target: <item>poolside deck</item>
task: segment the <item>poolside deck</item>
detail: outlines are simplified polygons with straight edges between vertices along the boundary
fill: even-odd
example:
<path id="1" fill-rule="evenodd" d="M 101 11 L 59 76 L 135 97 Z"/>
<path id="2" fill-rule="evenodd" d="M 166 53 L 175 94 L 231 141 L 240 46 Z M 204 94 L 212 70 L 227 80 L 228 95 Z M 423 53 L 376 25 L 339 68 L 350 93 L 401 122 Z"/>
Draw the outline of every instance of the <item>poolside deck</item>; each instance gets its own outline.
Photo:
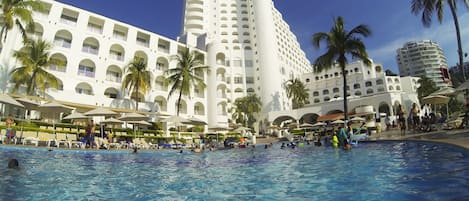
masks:
<path id="1" fill-rule="evenodd" d="M 429 132 L 419 133 L 420 132 L 406 131 L 406 136 L 401 136 L 399 130 L 385 131 L 379 134 L 372 134 L 369 140 L 375 141 L 396 140 L 409 140 L 424 141 L 428 141 L 444 143 L 452 144 L 458 146 L 469 149 L 469 129 L 455 129 L 451 130 L 441 130 Z"/>

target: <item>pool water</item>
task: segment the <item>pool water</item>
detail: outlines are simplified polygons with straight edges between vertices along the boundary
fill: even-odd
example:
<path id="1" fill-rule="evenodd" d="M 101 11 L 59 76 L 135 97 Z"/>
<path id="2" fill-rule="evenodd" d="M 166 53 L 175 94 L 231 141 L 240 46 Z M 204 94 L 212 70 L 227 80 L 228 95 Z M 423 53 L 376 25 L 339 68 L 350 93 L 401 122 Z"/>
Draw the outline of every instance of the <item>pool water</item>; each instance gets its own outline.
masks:
<path id="1" fill-rule="evenodd" d="M 222 150 L 197 154 L 186 151 L 181 154 L 174 150 L 132 153 L 125 151 L 60 150 L 46 151 L 48 149 L 0 146 L 0 200 L 186 200 L 369 200 L 469 200 L 469 150 L 448 145 L 419 142 L 382 142 L 380 143 L 362 143 L 350 151 L 338 150 L 331 147 L 315 147 L 308 145 L 294 149 L 280 149 L 279 143 L 268 149 L 260 145 L 254 149 L 242 149 Z M 12 158 L 19 159 L 21 170 L 6 169 L 7 161 Z"/>

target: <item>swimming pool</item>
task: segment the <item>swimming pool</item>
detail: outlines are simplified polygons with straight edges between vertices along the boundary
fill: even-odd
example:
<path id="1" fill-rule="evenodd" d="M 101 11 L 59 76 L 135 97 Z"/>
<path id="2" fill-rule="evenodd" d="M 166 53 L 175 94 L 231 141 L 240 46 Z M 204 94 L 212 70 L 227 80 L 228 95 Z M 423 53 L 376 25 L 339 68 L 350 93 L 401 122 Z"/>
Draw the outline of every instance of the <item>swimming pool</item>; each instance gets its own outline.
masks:
<path id="1" fill-rule="evenodd" d="M 363 143 L 350 151 L 338 150 L 328 147 L 314 147 L 309 145 L 295 149 L 281 149 L 278 144 L 269 149 L 259 146 L 254 150 L 244 149 L 222 150 L 200 154 L 185 152 L 180 154 L 175 150 L 171 150 L 133 154 L 129 152 L 109 151 L 57 150 L 49 152 L 45 149 L 17 147 L 0 147 L 0 200 L 109 200 L 113 198 L 117 200 L 394 200 L 469 200 L 469 150 L 447 145 L 419 142 L 383 142 L 381 143 Z M 17 158 L 22 166 L 22 170 L 12 170 L 5 168 L 9 158 Z"/>

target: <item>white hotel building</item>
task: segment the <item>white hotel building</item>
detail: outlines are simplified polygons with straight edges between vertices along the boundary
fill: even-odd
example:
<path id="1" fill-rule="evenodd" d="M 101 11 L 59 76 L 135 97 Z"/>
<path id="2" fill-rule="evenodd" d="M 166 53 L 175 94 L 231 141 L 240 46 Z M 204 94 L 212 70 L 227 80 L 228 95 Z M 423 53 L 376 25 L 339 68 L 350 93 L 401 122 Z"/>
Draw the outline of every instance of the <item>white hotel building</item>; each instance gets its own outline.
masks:
<path id="1" fill-rule="evenodd" d="M 35 30 L 31 37 L 41 38 L 54 44 L 51 53 L 52 57 L 62 60 L 67 65 L 61 66 L 49 66 L 48 70 L 61 79 L 62 86 L 59 90 L 48 89 L 44 96 L 76 106 L 79 110 L 97 106 L 133 109 L 135 93 L 131 95 L 121 90 L 121 82 L 124 75 L 124 67 L 135 57 L 143 58 L 152 74 L 152 88 L 148 94 L 140 94 L 139 109 L 145 111 L 159 111 L 172 114 L 176 113 L 176 95 L 167 99 L 169 87 L 165 84 L 163 72 L 167 69 L 176 67 L 176 63 L 169 58 L 188 47 L 205 55 L 205 62 L 211 68 L 203 76 L 207 86 L 205 90 L 193 89 L 192 98 L 184 97 L 181 110 L 183 116 L 192 116 L 207 121 L 210 126 L 226 125 L 230 116 L 228 110 L 235 99 L 255 92 L 262 98 L 263 106 L 262 119 L 267 118 L 268 112 L 274 111 L 289 110 L 291 106 L 282 86 L 285 81 L 311 71 L 310 64 L 295 37 L 274 6 L 272 0 L 223 0 L 215 1 L 189 0 L 185 2 L 183 31 L 178 41 L 75 7 L 51 0 L 43 0 L 48 10 L 42 13 L 34 13 Z M 14 29 L 9 34 L 0 54 L 2 64 L 11 68 L 20 64 L 12 57 L 13 50 L 18 50 L 23 46 L 20 34 Z"/>
<path id="2" fill-rule="evenodd" d="M 414 102 L 420 106 L 416 91 L 419 86 L 418 82 L 419 78 L 415 77 L 386 76 L 382 65 L 373 62 L 370 67 L 363 64 L 360 60 L 346 65 L 347 83 L 348 113 L 353 115 L 371 117 L 371 121 L 380 114 L 388 116 L 392 122 L 397 116 L 396 110 L 398 105 L 403 105 L 407 113 Z M 337 67 L 317 73 L 308 73 L 301 76 L 302 80 L 305 84 L 309 94 L 309 103 L 302 108 L 296 110 L 275 112 L 269 120 L 278 126 L 282 121 L 289 120 L 312 123 L 319 119 L 322 121 L 331 120 L 328 118 L 335 118 L 334 114 L 343 114 L 343 81 L 342 74 L 339 67 Z M 370 127 L 374 125 L 374 121 L 372 121 Z"/>
<path id="3" fill-rule="evenodd" d="M 152 74 L 152 87 L 149 93 L 139 95 L 139 110 L 176 114 L 176 96 L 168 97 L 169 87 L 164 83 L 166 69 L 177 67 L 175 62 L 169 58 L 188 48 L 202 53 L 209 70 L 202 75 L 208 87 L 204 90 L 194 88 L 191 98 L 183 97 L 181 115 L 187 117 L 193 116 L 208 122 L 208 127 L 226 126 L 230 118 L 229 110 L 233 101 L 250 93 L 255 93 L 260 96 L 263 104 L 262 112 L 258 118 L 261 127 L 283 120 L 287 117 L 297 120 L 306 120 L 342 110 L 342 101 L 338 100 L 342 93 L 342 81 L 340 73 L 336 68 L 317 74 L 312 73 L 312 69 L 296 38 L 271 0 L 185 0 L 182 32 L 177 41 L 115 20 L 68 5 L 50 0 L 43 0 L 46 4 L 47 10 L 43 13 L 34 13 L 35 30 L 31 37 L 45 39 L 53 44 L 51 56 L 65 62 L 65 66 L 49 66 L 48 70 L 59 78 L 63 84 L 59 90 L 48 89 L 44 96 L 74 106 L 79 110 L 86 110 L 98 106 L 127 109 L 135 109 L 135 94 L 129 94 L 121 90 L 121 82 L 124 76 L 124 67 L 135 57 L 143 58 Z M 375 112 L 383 112 L 393 115 L 392 105 L 403 103 L 407 106 L 416 101 L 416 78 L 411 77 L 385 76 L 382 67 L 377 64 L 370 68 L 358 62 L 348 65 L 350 93 L 350 108 L 366 105 L 372 105 Z M 300 77 L 309 89 L 310 103 L 303 108 L 291 111 L 291 102 L 287 97 L 283 86 L 286 80 Z M 20 64 L 12 57 L 13 50 L 18 50 L 23 46 L 21 36 L 15 28 L 8 35 L 6 42 L 1 46 L 0 61 L 2 65 L 12 68 Z"/>

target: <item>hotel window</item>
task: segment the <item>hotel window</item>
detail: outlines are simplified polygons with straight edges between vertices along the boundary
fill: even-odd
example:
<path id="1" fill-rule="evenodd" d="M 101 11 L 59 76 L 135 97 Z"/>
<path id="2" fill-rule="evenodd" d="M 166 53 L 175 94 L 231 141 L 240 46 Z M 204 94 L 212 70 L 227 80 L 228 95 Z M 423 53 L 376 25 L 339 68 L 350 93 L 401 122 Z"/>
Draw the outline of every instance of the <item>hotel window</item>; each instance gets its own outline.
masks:
<path id="1" fill-rule="evenodd" d="M 253 67 L 253 61 L 251 60 L 245 60 L 245 67 Z"/>
<path id="2" fill-rule="evenodd" d="M 254 84 L 254 77 L 246 77 L 246 83 L 249 84 Z"/>
<path id="3" fill-rule="evenodd" d="M 378 85 L 382 85 L 383 84 L 383 80 L 382 79 L 378 79 L 377 81 L 376 79 L 376 84 Z"/>
<path id="4" fill-rule="evenodd" d="M 318 91 L 315 91 L 313 92 L 313 96 L 316 96 L 314 97 L 319 96 L 319 92 Z"/>
<path id="5" fill-rule="evenodd" d="M 234 84 L 242 84 L 243 82 L 243 78 L 238 76 L 236 77 L 234 77 Z"/>
<path id="6" fill-rule="evenodd" d="M 383 92 L 384 90 L 384 88 L 383 87 L 379 87 L 377 91 L 379 92 Z"/>
<path id="7" fill-rule="evenodd" d="M 400 86 L 396 86 L 396 90 L 400 91 L 401 90 Z"/>
<path id="8" fill-rule="evenodd" d="M 88 31 L 93 32 L 98 34 L 102 34 L 102 29 L 103 29 L 101 25 L 96 24 L 89 22 L 87 26 Z"/>
<path id="9" fill-rule="evenodd" d="M 354 84 L 354 89 L 360 89 L 360 87 L 361 89 L 360 84 L 356 83 L 358 84 Z"/>
<path id="10" fill-rule="evenodd" d="M 323 89 L 323 95 L 328 95 L 329 94 L 329 90 L 325 89 L 324 91 Z"/>
<path id="11" fill-rule="evenodd" d="M 324 102 L 326 102 L 330 101 L 330 97 L 325 97 L 324 100 Z"/>
<path id="12" fill-rule="evenodd" d="M 62 12 L 60 21 L 65 24 L 72 25 L 76 25 L 78 18 L 79 13 L 68 9 L 64 9 Z"/>
<path id="13" fill-rule="evenodd" d="M 362 95 L 361 91 L 356 91 L 355 94 L 355 96 L 361 96 Z"/>
<path id="14" fill-rule="evenodd" d="M 339 93 L 339 88 L 333 88 L 333 93 Z"/>
<path id="15" fill-rule="evenodd" d="M 234 61 L 233 59 L 233 66 L 236 67 L 241 67 L 242 63 L 243 62 L 239 59 L 235 59 Z"/>
<path id="16" fill-rule="evenodd" d="M 366 87 L 371 87 L 372 86 L 372 82 L 371 81 L 367 81 L 365 84 Z"/>
<path id="17" fill-rule="evenodd" d="M 95 76 L 94 71 L 94 67 L 87 66 L 83 65 L 79 65 L 78 75 L 86 76 L 89 77 L 93 77 Z"/>
<path id="18" fill-rule="evenodd" d="M 368 94 L 372 94 L 373 93 L 373 89 L 367 89 L 366 93 Z"/>
<path id="19" fill-rule="evenodd" d="M 319 103 L 320 101 L 320 99 L 316 98 L 315 100 L 314 98 L 314 103 Z"/>

